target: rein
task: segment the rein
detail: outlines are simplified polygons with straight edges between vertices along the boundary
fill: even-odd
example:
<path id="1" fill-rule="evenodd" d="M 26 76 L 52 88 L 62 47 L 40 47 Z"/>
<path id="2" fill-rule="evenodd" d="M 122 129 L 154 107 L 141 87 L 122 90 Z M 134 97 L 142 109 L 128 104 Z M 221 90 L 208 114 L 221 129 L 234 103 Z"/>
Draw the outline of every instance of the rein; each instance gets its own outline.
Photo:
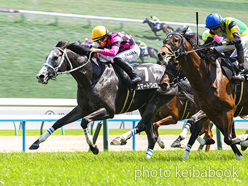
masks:
<path id="1" fill-rule="evenodd" d="M 189 54 L 190 53 L 202 50 L 209 47 L 210 46 L 205 46 L 201 48 L 193 50 L 187 51 L 185 51 L 186 45 L 186 40 L 183 36 L 183 35 L 179 33 L 173 34 L 172 33 L 167 36 L 166 41 L 165 41 L 163 46 L 167 48 L 172 54 L 173 55 L 167 55 L 170 57 L 175 57 L 174 61 L 175 60 L 180 59 L 182 57 Z M 170 41 L 167 40 L 169 36 L 175 36 L 173 35 L 178 35 L 182 41 L 181 41 L 179 46 L 177 47 Z M 212 88 L 213 82 L 210 73 L 210 82 L 211 82 L 209 87 L 206 91 L 202 92 L 195 90 L 192 86 L 192 88 L 196 93 L 203 94 L 207 93 Z M 209 73 L 210 71 L 210 64 L 209 66 Z M 169 47 L 170 45 L 172 48 L 172 49 Z M 172 50 L 173 48 L 174 50 L 174 51 Z"/>
<path id="2" fill-rule="evenodd" d="M 66 47 L 64 50 L 58 47 L 53 48 L 56 49 L 60 50 L 63 54 L 61 59 L 59 65 L 55 68 L 47 62 L 42 66 L 47 66 L 51 68 L 53 70 L 54 74 L 52 78 L 51 79 L 55 80 L 58 75 L 61 74 L 68 74 L 77 70 L 86 66 L 90 61 L 91 55 L 93 53 L 90 53 L 89 57 L 87 61 L 87 62 L 82 65 L 75 68 L 73 68 L 72 64 L 69 58 L 68 59 L 67 51 Z M 67 60 L 69 64 L 71 69 L 69 71 L 59 72 L 58 71 L 59 69 L 62 65 L 65 60 L 66 57 L 66 61 Z"/>

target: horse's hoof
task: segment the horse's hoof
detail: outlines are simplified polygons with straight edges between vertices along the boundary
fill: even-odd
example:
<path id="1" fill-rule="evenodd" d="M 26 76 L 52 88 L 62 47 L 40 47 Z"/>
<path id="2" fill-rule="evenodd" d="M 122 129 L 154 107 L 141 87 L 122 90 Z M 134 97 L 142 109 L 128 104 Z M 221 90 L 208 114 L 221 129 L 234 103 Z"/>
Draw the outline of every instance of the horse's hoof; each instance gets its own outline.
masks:
<path id="1" fill-rule="evenodd" d="M 165 145 L 163 141 L 158 142 L 157 140 L 158 145 L 163 149 L 165 148 Z"/>
<path id="2" fill-rule="evenodd" d="M 241 150 L 244 151 L 248 148 L 245 146 L 241 146 Z"/>
<path id="3" fill-rule="evenodd" d="M 99 153 L 99 149 L 98 149 L 97 145 L 93 145 L 95 144 L 91 145 L 90 146 L 90 150 L 94 153 L 92 154 L 97 155 Z"/>
<path id="4" fill-rule="evenodd" d="M 122 139 L 119 137 L 117 137 L 111 141 L 110 144 L 111 145 L 126 145 L 127 143 L 127 141 L 120 140 Z"/>
<path id="5" fill-rule="evenodd" d="M 205 145 L 210 145 L 215 144 L 215 141 L 211 138 L 204 140 L 206 141 Z"/>
<path id="6" fill-rule="evenodd" d="M 175 140 L 171 145 L 172 148 L 180 148 L 181 146 L 180 141 L 179 140 Z"/>
<path id="7" fill-rule="evenodd" d="M 29 148 L 29 150 L 35 150 L 39 148 L 39 144 L 40 144 L 39 140 L 36 140 Z"/>

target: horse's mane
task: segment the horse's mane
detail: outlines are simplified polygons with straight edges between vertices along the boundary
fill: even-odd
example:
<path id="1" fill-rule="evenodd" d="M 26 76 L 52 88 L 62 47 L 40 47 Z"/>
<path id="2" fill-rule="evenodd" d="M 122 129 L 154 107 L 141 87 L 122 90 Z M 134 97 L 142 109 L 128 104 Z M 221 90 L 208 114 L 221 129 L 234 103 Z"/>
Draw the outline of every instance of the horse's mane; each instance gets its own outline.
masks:
<path id="1" fill-rule="evenodd" d="M 80 55 L 88 55 L 89 51 L 89 48 L 84 47 L 81 45 L 79 45 L 75 43 L 72 43 L 68 45 L 67 48 Z"/>
<path id="2" fill-rule="evenodd" d="M 217 58 L 218 58 L 222 55 L 215 50 L 214 49 L 212 50 L 209 48 L 203 46 L 205 45 L 195 45 L 193 41 L 192 40 L 192 36 L 191 38 L 189 34 L 186 35 L 186 33 L 184 36 L 186 40 L 190 43 L 191 47 L 196 50 L 197 49 L 201 49 L 203 50 L 199 50 L 195 52 L 200 56 L 200 58 L 204 60 L 208 63 L 210 64 L 214 64 Z"/>

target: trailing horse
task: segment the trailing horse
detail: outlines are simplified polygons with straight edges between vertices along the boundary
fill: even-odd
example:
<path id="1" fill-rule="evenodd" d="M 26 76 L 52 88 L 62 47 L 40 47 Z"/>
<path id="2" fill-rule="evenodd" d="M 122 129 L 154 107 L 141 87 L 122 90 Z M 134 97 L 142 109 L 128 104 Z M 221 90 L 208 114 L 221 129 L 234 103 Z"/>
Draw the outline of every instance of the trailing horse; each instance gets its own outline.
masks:
<path id="1" fill-rule="evenodd" d="M 154 132 L 153 123 L 154 116 L 161 106 L 170 101 L 177 94 L 177 87 L 173 87 L 166 91 L 160 91 L 158 84 L 164 73 L 165 68 L 159 65 L 148 63 L 135 67 L 143 81 L 135 87 L 131 86 L 131 81 L 129 77 L 124 71 L 114 64 L 110 62 L 100 62 L 98 58 L 91 54 L 87 48 L 77 45 L 60 41 L 47 57 L 44 65 L 36 76 L 39 82 L 46 85 L 50 79 L 55 79 L 58 74 L 66 73 L 70 73 L 77 82 L 78 86 L 77 93 L 77 101 L 78 105 L 69 113 L 65 116 L 57 121 L 42 135 L 30 147 L 30 149 L 38 149 L 40 144 L 46 140 L 54 131 L 69 123 L 82 119 L 81 125 L 85 132 L 86 140 L 89 145 L 91 150 L 94 154 L 98 154 L 99 151 L 88 132 L 88 123 L 92 121 L 113 118 L 115 114 L 118 114 L 139 109 L 142 119 L 135 128 L 127 133 L 125 137 L 128 137 L 136 133 L 143 131 L 147 132 L 148 142 L 148 150 L 145 157 L 150 158 L 157 139 L 156 133 Z"/>
<path id="2" fill-rule="evenodd" d="M 159 39 L 160 39 L 157 34 L 157 32 L 161 30 L 165 33 L 168 34 L 172 31 L 174 31 L 174 29 L 172 27 L 165 23 L 160 23 L 160 27 L 158 30 L 153 23 L 147 18 L 145 18 L 143 22 L 144 23 L 148 23 L 149 26 L 154 33 L 158 40 Z"/>
<path id="3" fill-rule="evenodd" d="M 192 118 L 191 117 L 199 111 L 199 109 L 195 104 L 193 100 L 193 90 L 189 84 L 185 81 L 182 81 L 178 83 L 178 94 L 168 103 L 160 108 L 160 109 L 155 116 L 154 121 L 154 125 L 155 131 L 157 134 L 158 138 L 157 142 L 161 148 L 164 148 L 164 144 L 160 137 L 159 136 L 158 127 L 166 125 L 177 124 L 179 120 L 180 121 L 186 119 L 192 120 Z M 212 135 L 210 124 L 210 120 L 209 120 L 205 118 L 200 120 L 199 120 L 197 124 L 201 129 L 199 136 L 203 134 L 205 134 L 206 140 L 201 144 L 203 139 L 199 138 L 200 145 L 205 145 L 206 142 L 206 151 L 208 152 L 210 148 L 210 144 L 212 144 L 215 142 L 210 139 L 214 136 Z M 184 139 L 185 139 L 187 133 L 189 129 L 188 125 L 186 125 L 186 130 L 184 129 L 183 131 L 176 140 L 172 143 L 171 147 L 175 148 L 179 147 L 183 147 L 182 146 L 180 142 Z"/>
<path id="4" fill-rule="evenodd" d="M 144 52 L 143 54 L 141 50 L 139 58 L 141 59 L 142 63 L 144 63 L 144 57 L 147 57 L 145 56 L 153 58 L 156 60 L 157 63 L 159 61 L 157 56 L 158 50 L 154 48 L 150 47 L 147 47 L 147 50 L 148 54 L 146 55 L 144 55 Z"/>
<path id="5" fill-rule="evenodd" d="M 248 114 L 248 106 L 246 103 L 248 100 L 248 82 L 237 82 L 231 81 L 231 77 L 234 72 L 230 71 L 231 75 L 230 77 L 226 71 L 222 72 L 222 68 L 221 64 L 225 63 L 224 66 L 228 66 L 223 60 L 220 54 L 214 50 L 203 50 L 206 48 L 204 47 L 195 50 L 189 41 L 184 38 L 187 27 L 181 31 L 170 33 L 163 42 L 163 46 L 158 55 L 160 62 L 164 64 L 167 64 L 173 60 L 178 59 L 180 64 L 194 91 L 194 99 L 196 104 L 219 129 L 224 136 L 224 140 L 226 144 L 230 145 L 238 160 L 239 159 L 243 159 L 243 157 L 236 145 L 241 143 L 243 146 L 246 142 L 244 141 L 248 138 L 248 134 L 246 134 L 236 137 L 234 127 L 234 122 L 233 117 L 238 115 L 242 116 Z M 189 141 L 188 145 L 182 157 L 187 158 L 194 141 Z M 191 137 L 198 134 L 200 129 L 198 128 Z M 242 87 L 237 95 L 238 87 Z"/>

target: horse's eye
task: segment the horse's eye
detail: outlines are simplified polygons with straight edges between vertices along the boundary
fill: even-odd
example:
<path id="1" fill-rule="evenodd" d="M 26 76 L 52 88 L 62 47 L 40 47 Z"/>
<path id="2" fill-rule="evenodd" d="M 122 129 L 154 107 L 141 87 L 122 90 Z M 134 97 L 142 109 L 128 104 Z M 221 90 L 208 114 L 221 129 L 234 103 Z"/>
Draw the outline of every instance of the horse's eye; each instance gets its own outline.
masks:
<path id="1" fill-rule="evenodd" d="M 178 42 L 178 40 L 180 39 L 176 38 L 175 37 L 174 42 Z"/>

